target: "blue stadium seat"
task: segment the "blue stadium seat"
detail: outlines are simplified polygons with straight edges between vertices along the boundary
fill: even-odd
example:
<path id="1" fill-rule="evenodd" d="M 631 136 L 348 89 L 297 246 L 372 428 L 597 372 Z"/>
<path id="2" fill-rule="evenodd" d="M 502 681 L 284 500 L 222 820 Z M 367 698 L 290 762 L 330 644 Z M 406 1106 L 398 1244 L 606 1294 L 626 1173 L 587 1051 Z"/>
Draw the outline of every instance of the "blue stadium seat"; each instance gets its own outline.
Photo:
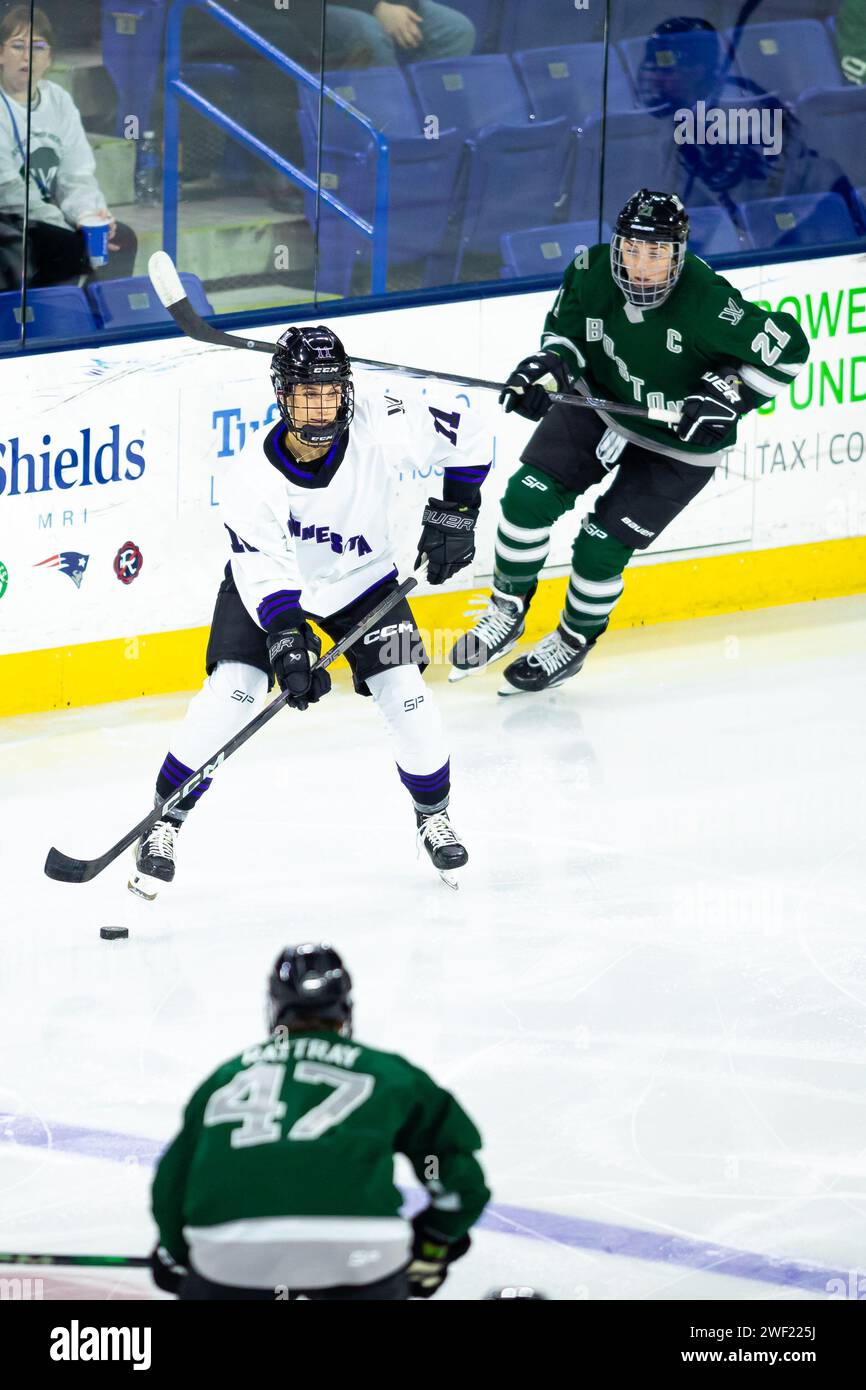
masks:
<path id="1" fill-rule="evenodd" d="M 604 123 L 600 118 L 588 122 L 579 139 L 576 159 L 566 206 L 566 220 L 580 221 L 598 214 L 602 162 L 601 139 L 605 136 L 604 181 L 602 216 L 612 223 L 627 200 L 640 188 L 663 189 L 679 194 L 689 207 L 714 202 L 711 193 L 702 189 L 690 190 L 685 169 L 679 161 L 678 148 L 674 144 L 670 120 L 659 121 L 645 111 L 632 112 L 609 112 Z"/>
<path id="2" fill-rule="evenodd" d="M 841 166 L 854 186 L 866 184 L 866 87 L 846 85 L 837 89 L 814 89 L 804 92 L 796 107 L 796 112 L 802 123 L 804 134 L 810 144 L 823 155 L 834 158 Z"/>
<path id="3" fill-rule="evenodd" d="M 28 289 L 27 297 L 25 331 L 26 341 L 49 340 L 92 339 L 99 329 L 83 291 L 74 285 Z M 19 341 L 21 333 L 21 296 L 17 290 L 0 294 L 0 342 L 11 343 Z"/>
<path id="4" fill-rule="evenodd" d="M 117 330 L 171 322 L 171 318 L 158 297 L 148 276 L 92 282 L 87 288 L 87 294 L 98 322 L 104 329 Z M 214 311 L 208 300 L 202 283 L 196 274 L 182 273 L 180 278 L 192 306 L 200 315 L 212 315 Z"/>
<path id="5" fill-rule="evenodd" d="M 542 221 L 552 223 L 563 186 L 570 136 L 568 123 L 563 117 L 547 121 L 532 120 L 525 91 L 506 55 L 481 55 L 458 60 L 442 60 L 411 65 L 408 70 L 422 112 L 436 113 L 442 125 L 456 128 L 465 139 L 462 202 L 452 278 L 459 278 L 465 254 L 496 254 L 503 229 L 518 231 Z"/>
<path id="6" fill-rule="evenodd" d="M 740 73 L 766 91 L 777 94 L 787 101 L 796 102 L 805 90 L 812 87 L 834 88 L 845 85 L 830 39 L 822 23 L 816 20 L 798 20 L 784 23 L 748 24 L 740 31 L 730 30 L 724 35 L 729 43 L 737 43 L 736 60 Z"/>
<path id="7" fill-rule="evenodd" d="M 733 254 L 750 249 L 751 243 L 745 236 L 740 234 L 724 208 L 708 206 L 688 209 L 690 226 L 688 249 L 703 258 Z"/>
<path id="8" fill-rule="evenodd" d="M 574 256 L 577 247 L 591 247 L 601 241 L 610 241 L 611 229 L 607 223 L 602 224 L 600 237 L 597 219 L 573 223 L 561 224 L 504 234 L 501 239 L 502 266 L 501 279 L 555 274 L 561 276 Z"/>
<path id="9" fill-rule="evenodd" d="M 453 204 L 463 148 L 462 138 L 454 131 L 439 129 L 436 139 L 426 138 L 422 121 L 400 67 L 338 71 L 325 74 L 326 85 L 370 119 L 388 137 L 390 165 L 389 230 L 389 264 L 394 266 L 425 259 L 424 280 L 429 283 L 434 273 L 431 258 L 441 249 Z M 374 221 L 376 145 L 366 131 L 326 100 L 324 108 L 321 157 L 322 187 L 368 221 Z M 325 293 L 348 295 L 356 266 L 370 263 L 370 242 L 344 219 L 319 203 L 319 259 L 318 288 Z M 298 118 L 307 172 L 315 179 L 318 162 L 318 93 L 302 90 Z M 316 198 L 307 196 L 304 209 L 311 227 L 316 227 Z"/>
<path id="10" fill-rule="evenodd" d="M 535 46 L 599 41 L 603 38 L 605 5 L 592 3 L 578 9 L 573 0 L 504 0 L 503 16 L 498 41 L 499 50 L 506 53 Z"/>
<path id="11" fill-rule="evenodd" d="M 604 71 L 604 44 L 588 43 L 575 45 L 538 48 L 514 53 L 513 60 L 528 92 L 531 108 L 536 117 L 545 120 L 564 115 L 571 126 L 582 126 L 588 120 L 601 114 L 605 93 L 603 85 Z M 609 51 L 608 78 L 606 97 L 608 110 L 634 110 L 636 97 L 616 50 L 611 46 Z"/>
<path id="12" fill-rule="evenodd" d="M 103 62 L 116 88 L 118 98 L 116 134 L 125 135 L 124 123 L 129 115 L 137 116 L 142 135 L 148 127 L 162 56 L 162 43 L 167 5 L 165 0 L 124 0 L 102 0 L 102 46 Z"/>
<path id="13" fill-rule="evenodd" d="M 810 249 L 816 246 L 856 241 L 858 234 L 845 200 L 838 194 L 829 193 L 767 199 L 743 205 L 739 211 L 756 249 Z"/>

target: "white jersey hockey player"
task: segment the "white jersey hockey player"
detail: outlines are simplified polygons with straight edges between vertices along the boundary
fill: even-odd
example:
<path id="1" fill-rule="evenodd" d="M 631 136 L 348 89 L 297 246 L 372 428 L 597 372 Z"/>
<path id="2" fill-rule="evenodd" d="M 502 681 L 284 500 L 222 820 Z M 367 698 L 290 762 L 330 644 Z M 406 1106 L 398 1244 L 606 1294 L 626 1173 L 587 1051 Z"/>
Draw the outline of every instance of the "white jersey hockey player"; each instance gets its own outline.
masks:
<path id="1" fill-rule="evenodd" d="M 427 580 L 438 585 L 472 561 L 481 485 L 491 464 L 492 438 L 460 399 L 407 399 L 400 410 L 374 391 L 356 403 L 349 360 L 340 341 L 327 327 L 290 328 L 277 343 L 271 373 L 281 418 L 261 444 L 255 436 L 232 466 L 219 502 L 231 555 L 217 596 L 206 657 L 207 678 L 174 736 L 156 780 L 156 804 L 165 801 L 221 746 L 248 722 L 275 678 L 294 709 L 304 710 L 331 690 L 329 672 L 312 670 L 322 645 L 307 621 L 311 617 L 336 642 L 346 635 L 398 582 L 389 522 L 391 488 L 397 470 L 411 466 L 444 469 L 443 500 L 432 499 L 424 511 L 418 555 L 428 558 Z M 450 757 L 436 703 L 421 677 L 428 660 L 408 603 L 402 598 L 382 623 L 346 652 L 357 693 L 371 696 L 384 717 L 401 779 L 413 801 L 419 840 L 446 881 L 469 860 L 449 821 Z M 211 782 L 206 778 L 139 841 L 130 889 L 148 900 L 174 879 L 177 835 L 184 820 Z"/>

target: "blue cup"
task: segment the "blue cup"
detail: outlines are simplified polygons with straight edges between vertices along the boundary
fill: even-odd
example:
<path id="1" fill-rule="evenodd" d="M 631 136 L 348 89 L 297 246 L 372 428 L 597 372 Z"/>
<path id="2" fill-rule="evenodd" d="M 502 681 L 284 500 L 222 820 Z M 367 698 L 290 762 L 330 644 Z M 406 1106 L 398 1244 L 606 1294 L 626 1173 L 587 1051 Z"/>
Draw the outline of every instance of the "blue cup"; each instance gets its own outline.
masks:
<path id="1" fill-rule="evenodd" d="M 108 244 L 110 220 L 93 215 L 82 219 L 79 225 L 84 237 L 87 254 L 94 269 L 108 264 L 109 254 Z"/>

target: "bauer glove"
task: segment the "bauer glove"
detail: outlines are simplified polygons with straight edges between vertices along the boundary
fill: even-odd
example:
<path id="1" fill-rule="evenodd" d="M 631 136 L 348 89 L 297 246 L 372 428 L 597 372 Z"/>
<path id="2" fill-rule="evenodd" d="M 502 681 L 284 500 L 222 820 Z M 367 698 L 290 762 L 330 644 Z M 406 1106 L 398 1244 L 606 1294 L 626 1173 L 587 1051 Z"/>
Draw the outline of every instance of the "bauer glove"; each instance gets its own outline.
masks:
<path id="1" fill-rule="evenodd" d="M 506 412 L 515 411 L 522 416 L 533 421 L 539 421 L 550 407 L 549 391 L 540 383 L 547 378 L 552 378 L 555 391 L 568 391 L 572 384 L 568 369 L 562 358 L 554 351 L 541 351 L 522 360 L 507 379 L 499 398 L 499 403 L 504 405 Z"/>
<path id="2" fill-rule="evenodd" d="M 304 711 L 310 704 L 315 703 L 331 689 L 331 681 L 327 670 L 313 670 L 313 665 L 321 653 L 321 641 L 314 633 L 307 622 L 303 621 L 299 626 L 267 633 L 268 657 L 281 690 L 290 694 L 287 703 L 293 708 Z"/>
<path id="3" fill-rule="evenodd" d="M 163 1291 L 175 1295 L 179 1293 L 181 1286 L 188 1275 L 188 1269 L 182 1265 L 178 1264 L 165 1246 L 157 1245 L 151 1253 L 150 1258 L 151 1273 L 155 1284 Z"/>
<path id="4" fill-rule="evenodd" d="M 424 510 L 421 535 L 418 544 L 418 554 L 414 568 L 418 569 L 426 556 L 428 563 L 427 579 L 432 585 L 439 585 L 471 562 L 475 553 L 475 527 L 480 508 L 461 503 L 430 499 Z"/>
<path id="5" fill-rule="evenodd" d="M 739 419 L 751 406 L 751 400 L 746 400 L 743 384 L 734 369 L 723 369 L 725 374 L 710 369 L 701 377 L 698 389 L 685 399 L 676 432 L 680 440 L 698 447 L 716 446 L 728 435 Z"/>
<path id="6" fill-rule="evenodd" d="M 422 1219 L 426 1213 L 422 1213 L 411 1222 L 415 1233 L 411 1260 L 407 1272 L 411 1297 L 427 1299 L 438 1291 L 447 1276 L 448 1266 L 467 1252 L 471 1243 L 468 1234 L 453 1242 L 447 1242 L 439 1234 L 424 1230 Z"/>

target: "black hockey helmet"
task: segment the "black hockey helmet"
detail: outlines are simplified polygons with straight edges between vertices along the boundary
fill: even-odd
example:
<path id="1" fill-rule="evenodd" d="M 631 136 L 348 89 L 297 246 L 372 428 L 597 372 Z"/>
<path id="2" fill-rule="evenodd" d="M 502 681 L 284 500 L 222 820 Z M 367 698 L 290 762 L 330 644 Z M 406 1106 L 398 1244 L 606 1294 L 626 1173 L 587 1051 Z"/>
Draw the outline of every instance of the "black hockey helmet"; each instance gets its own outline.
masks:
<path id="1" fill-rule="evenodd" d="M 342 343 L 330 329 L 320 325 L 289 328 L 278 341 L 271 365 L 271 377 L 281 415 L 291 432 L 310 445 L 327 445 L 344 432 L 354 415 L 354 392 L 351 376 L 351 365 Z M 298 385 L 323 387 L 336 385 L 339 389 L 340 398 L 336 413 L 330 420 L 317 422 L 301 419 L 302 412 L 292 404 L 293 389 Z M 306 414 L 315 414 L 307 405 Z"/>
<path id="2" fill-rule="evenodd" d="M 614 280 L 629 302 L 640 308 L 656 308 L 670 295 L 682 271 L 689 231 L 689 220 L 682 201 L 674 194 L 641 189 L 629 199 L 618 216 L 611 244 L 611 269 Z M 623 244 L 627 241 L 644 241 L 671 247 L 666 276 L 656 281 L 639 284 L 630 279 L 623 257 Z"/>
<path id="3" fill-rule="evenodd" d="M 351 978 L 337 951 L 327 943 L 306 943 L 285 948 L 277 959 L 268 980 L 267 1022 L 271 1032 L 279 1025 L 303 1027 L 305 1018 L 343 1023 L 347 1033 L 352 1019 Z"/>

